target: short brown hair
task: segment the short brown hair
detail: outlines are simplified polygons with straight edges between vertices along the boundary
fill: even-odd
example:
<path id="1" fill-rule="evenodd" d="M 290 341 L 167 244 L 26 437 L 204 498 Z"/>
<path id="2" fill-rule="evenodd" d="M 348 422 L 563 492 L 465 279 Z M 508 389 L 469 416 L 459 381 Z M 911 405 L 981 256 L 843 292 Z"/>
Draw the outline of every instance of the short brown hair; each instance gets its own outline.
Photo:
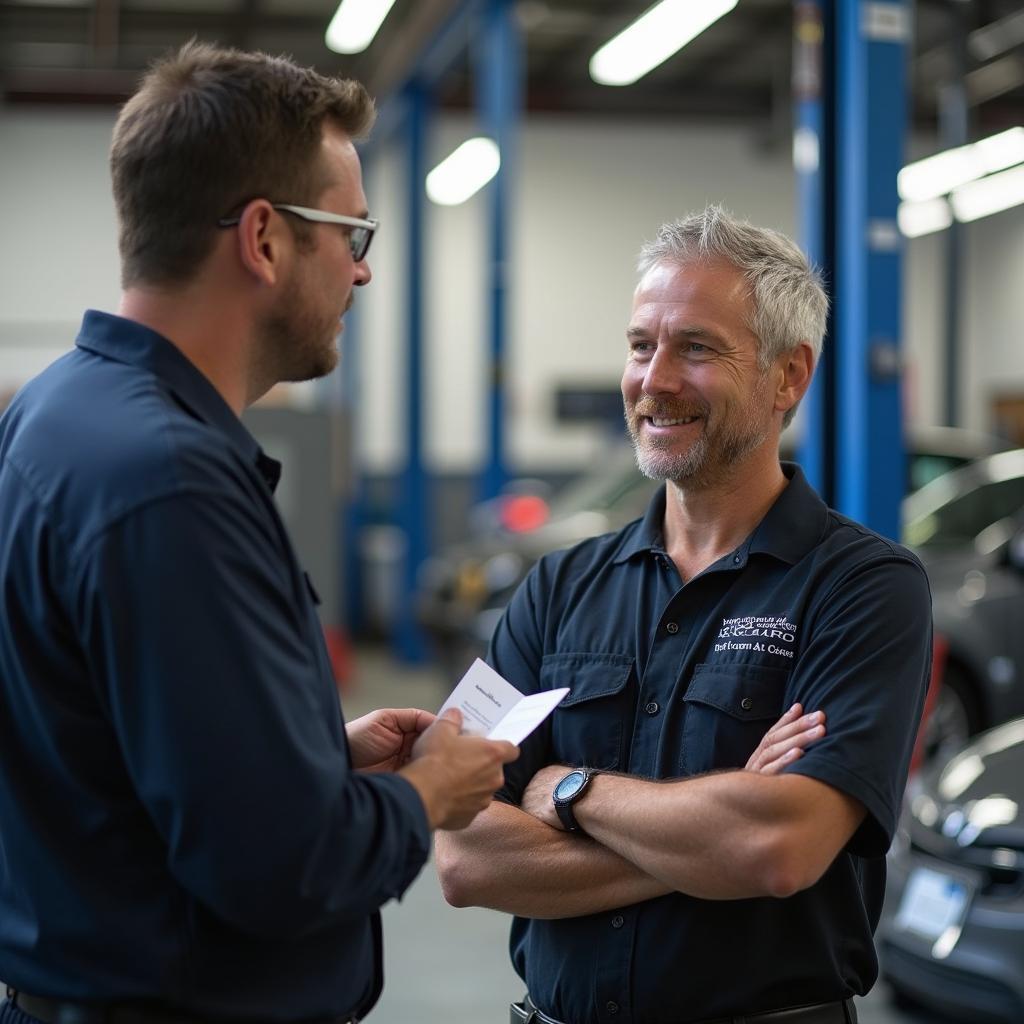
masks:
<path id="1" fill-rule="evenodd" d="M 318 160 L 324 121 L 330 119 L 354 140 L 366 136 L 375 118 L 374 101 L 357 81 L 325 77 L 284 57 L 221 48 L 194 40 L 153 66 L 121 111 L 115 127 L 110 158 L 114 197 L 118 215 L 123 285 L 183 283 L 193 277 L 213 246 L 218 220 L 256 197 L 311 206 L 328 183 Z"/>

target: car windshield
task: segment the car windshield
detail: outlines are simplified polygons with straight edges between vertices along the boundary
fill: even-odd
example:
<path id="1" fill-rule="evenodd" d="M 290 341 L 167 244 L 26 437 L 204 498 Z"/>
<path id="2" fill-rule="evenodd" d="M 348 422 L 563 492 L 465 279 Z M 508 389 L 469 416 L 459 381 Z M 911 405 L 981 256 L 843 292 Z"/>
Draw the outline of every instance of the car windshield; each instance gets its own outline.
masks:
<path id="1" fill-rule="evenodd" d="M 1009 517 L 1016 516 L 1024 506 L 1024 474 L 997 480 L 991 480 L 957 494 L 948 500 L 909 517 L 904 528 L 904 541 L 914 547 L 953 547 L 971 544 L 989 526 Z"/>
<path id="2" fill-rule="evenodd" d="M 614 445 L 600 458 L 598 466 L 582 474 L 563 488 L 551 501 L 551 519 L 565 518 L 582 511 L 603 511 L 616 505 L 623 497 L 643 486 L 645 479 L 637 467 L 632 448 L 627 445 Z"/>
<path id="3" fill-rule="evenodd" d="M 909 493 L 918 490 L 947 472 L 965 465 L 972 461 L 968 457 L 944 453 L 932 452 L 908 452 Z"/>

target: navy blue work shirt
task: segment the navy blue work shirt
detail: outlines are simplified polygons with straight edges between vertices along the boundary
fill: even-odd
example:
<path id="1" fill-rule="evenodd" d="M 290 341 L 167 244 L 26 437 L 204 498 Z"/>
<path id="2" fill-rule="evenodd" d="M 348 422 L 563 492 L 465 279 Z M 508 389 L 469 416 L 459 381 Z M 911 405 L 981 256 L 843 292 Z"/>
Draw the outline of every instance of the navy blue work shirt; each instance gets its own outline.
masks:
<path id="1" fill-rule="evenodd" d="M 403 892 L 428 857 L 429 833 L 424 807 L 413 787 L 398 775 L 355 773 L 310 586 L 296 559 L 271 494 L 281 467 L 266 456 L 207 379 L 165 338 L 130 320 L 89 311 L 74 349 L 23 388 L 0 422 L 0 916 L 0 979 L 25 992 L 74 1000 L 158 999 L 203 1016 L 282 1021 L 367 1011 L 381 986 L 379 906 Z"/>
<path id="2" fill-rule="evenodd" d="M 542 1011 L 569 1024 L 676 1024 L 842 999 L 867 992 L 878 975 L 872 939 L 883 897 L 886 851 L 893 834 L 930 670 L 931 620 L 929 589 L 922 567 L 913 554 L 826 508 L 795 465 L 783 464 L 789 483 L 747 541 L 685 584 L 663 548 L 664 487 L 655 495 L 644 518 L 619 531 L 542 558 L 515 595 L 493 638 L 489 661 L 524 693 L 569 685 L 571 691 L 541 729 L 523 743 L 520 759 L 507 767 L 502 799 L 517 804 L 536 770 L 553 763 L 603 768 L 651 779 L 678 778 L 743 766 L 768 728 L 795 702 L 827 713 L 827 736 L 786 769 L 827 783 L 862 802 L 868 813 L 864 823 L 819 882 L 788 899 L 705 900 L 677 893 L 603 913 L 557 920 L 514 919 L 511 938 L 512 961 Z"/>

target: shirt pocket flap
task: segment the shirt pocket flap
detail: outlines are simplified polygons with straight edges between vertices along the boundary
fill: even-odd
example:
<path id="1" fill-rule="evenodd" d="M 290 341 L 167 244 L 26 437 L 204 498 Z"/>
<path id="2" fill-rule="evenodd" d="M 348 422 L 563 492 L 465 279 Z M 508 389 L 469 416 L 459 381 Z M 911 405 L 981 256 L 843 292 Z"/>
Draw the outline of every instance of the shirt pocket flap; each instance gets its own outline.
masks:
<path id="1" fill-rule="evenodd" d="M 560 708 L 572 707 L 591 700 L 612 696 L 621 692 L 628 682 L 633 666 L 633 659 L 630 655 L 579 653 L 561 653 L 543 658 L 540 675 L 543 690 L 552 689 L 562 686 L 570 686 L 570 691 L 559 704 Z"/>
<path id="2" fill-rule="evenodd" d="M 782 700 L 790 669 L 759 666 L 720 666 L 701 664 L 696 667 L 683 701 L 711 706 L 740 721 L 754 721 L 779 718 L 781 714 Z"/>

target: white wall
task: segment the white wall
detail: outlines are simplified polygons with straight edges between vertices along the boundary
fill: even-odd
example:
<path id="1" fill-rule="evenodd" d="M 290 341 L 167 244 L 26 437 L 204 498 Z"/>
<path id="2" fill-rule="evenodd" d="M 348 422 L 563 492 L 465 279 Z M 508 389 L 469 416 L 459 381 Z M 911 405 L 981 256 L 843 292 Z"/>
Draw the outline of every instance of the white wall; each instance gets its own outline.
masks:
<path id="1" fill-rule="evenodd" d="M 965 226 L 960 330 L 961 336 L 959 399 L 964 427 L 985 432 L 995 429 L 990 417 L 991 399 L 999 394 L 1024 394 L 1024 206 L 1019 206 Z M 904 338 L 908 360 L 906 389 L 909 419 L 918 423 L 940 423 L 943 414 L 946 263 L 947 234 L 942 232 L 912 240 L 906 247 L 905 271 Z"/>
<path id="2" fill-rule="evenodd" d="M 662 222 L 712 201 L 724 202 L 737 213 L 785 231 L 793 231 L 793 198 L 788 153 L 762 154 L 744 132 L 616 122 L 535 117 L 526 124 L 520 142 L 511 226 L 509 379 L 509 455 L 516 466 L 565 469 L 595 456 L 602 441 L 589 428 L 558 425 L 553 418 L 554 389 L 560 384 L 615 385 L 621 372 L 637 250 Z M 427 375 L 426 451 L 437 468 L 469 470 L 478 465 L 485 448 L 484 388 L 489 340 L 487 320 L 487 204 L 482 192 L 461 207 L 427 207 L 425 276 Z M 366 186 L 370 204 L 386 223 L 372 260 L 376 279 L 365 295 L 366 316 L 360 322 L 362 393 L 372 397 L 363 426 L 365 450 L 373 464 L 390 468 L 400 460 L 405 408 L 401 390 L 405 340 L 401 304 L 405 277 L 402 216 L 407 188 L 401 145 L 383 152 L 369 171 Z M 447 120 L 432 138 L 432 163 L 474 132 L 471 122 Z"/>
<path id="3" fill-rule="evenodd" d="M 959 394 L 968 425 L 979 429 L 991 428 L 988 413 L 990 400 L 997 395 L 1024 394 L 1024 205 L 974 223 L 967 233 L 967 242 L 964 314 L 964 336 L 968 343 L 963 356 L 964 375 Z"/>
<path id="4" fill-rule="evenodd" d="M 717 200 L 746 218 L 790 232 L 794 229 L 793 187 L 787 152 L 758 149 L 749 130 L 537 116 L 522 131 L 514 193 L 510 266 L 511 330 L 508 355 L 510 456 L 514 467 L 566 469 L 599 455 L 601 441 L 585 428 L 556 425 L 551 414 L 555 386 L 615 383 L 620 373 L 636 251 L 664 220 Z M 18 384 L 70 345 L 85 307 L 116 308 L 118 294 L 116 229 L 107 176 L 107 153 L 114 112 L 89 110 L 0 110 L 0 392 Z M 485 438 L 486 266 L 487 208 L 482 194 L 459 208 L 427 208 L 425 267 L 426 420 L 425 451 L 434 469 L 472 471 L 481 459 Z M 400 463 L 406 427 L 404 351 L 406 289 L 404 221 L 408 187 L 401 146 L 378 153 L 365 182 L 370 206 L 384 224 L 370 257 L 375 279 L 357 298 L 360 312 L 357 328 L 361 449 L 371 468 L 387 470 Z M 993 390 L 1024 390 L 1024 207 L 967 226 L 962 397 L 967 426 L 988 428 L 987 404 Z M 929 236 L 907 244 L 904 324 L 908 367 L 908 413 L 914 422 L 938 422 L 941 406 L 942 236 Z M 440 158 L 473 130 L 470 121 L 446 118 L 431 138 L 431 158 Z"/>
<path id="5" fill-rule="evenodd" d="M 115 216 L 108 181 L 107 158 L 115 112 L 97 109 L 8 111 L 0 112 L 0 393 L 11 390 L 72 345 L 85 307 L 116 308 L 118 293 Z"/>

